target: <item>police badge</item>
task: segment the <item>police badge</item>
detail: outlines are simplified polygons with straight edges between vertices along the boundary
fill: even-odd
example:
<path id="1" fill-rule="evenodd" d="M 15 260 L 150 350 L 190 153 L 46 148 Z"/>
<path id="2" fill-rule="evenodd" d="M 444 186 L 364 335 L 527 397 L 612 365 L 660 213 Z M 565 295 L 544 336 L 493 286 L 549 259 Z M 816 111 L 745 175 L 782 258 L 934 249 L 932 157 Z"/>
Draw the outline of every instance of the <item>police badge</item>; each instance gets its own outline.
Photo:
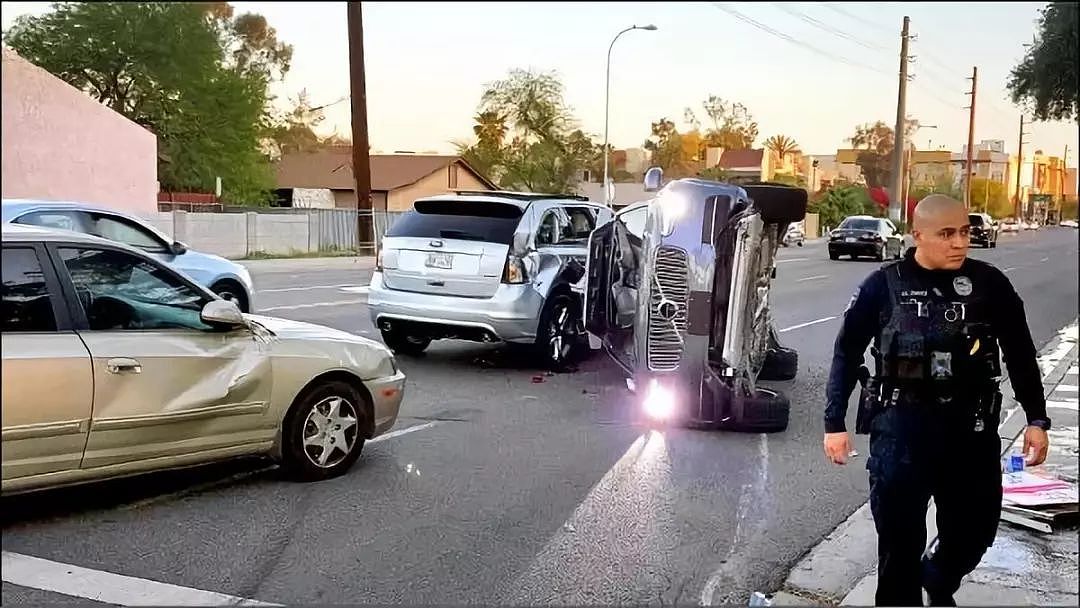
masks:
<path id="1" fill-rule="evenodd" d="M 971 280 L 965 276 L 958 276 L 953 279 L 953 287 L 956 293 L 960 296 L 967 296 L 971 295 L 973 288 Z"/>

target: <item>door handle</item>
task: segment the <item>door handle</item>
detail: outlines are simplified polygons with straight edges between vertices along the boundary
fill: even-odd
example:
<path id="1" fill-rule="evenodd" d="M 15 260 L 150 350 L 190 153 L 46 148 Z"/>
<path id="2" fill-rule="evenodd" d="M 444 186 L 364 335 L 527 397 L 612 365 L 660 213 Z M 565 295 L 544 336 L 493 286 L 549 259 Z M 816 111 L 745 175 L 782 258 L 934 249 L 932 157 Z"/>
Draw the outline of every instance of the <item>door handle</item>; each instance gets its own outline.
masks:
<path id="1" fill-rule="evenodd" d="M 142 370 L 141 365 L 137 360 L 129 358 L 114 358 L 107 361 L 107 368 L 110 373 L 117 374 L 124 372 L 141 373 Z"/>

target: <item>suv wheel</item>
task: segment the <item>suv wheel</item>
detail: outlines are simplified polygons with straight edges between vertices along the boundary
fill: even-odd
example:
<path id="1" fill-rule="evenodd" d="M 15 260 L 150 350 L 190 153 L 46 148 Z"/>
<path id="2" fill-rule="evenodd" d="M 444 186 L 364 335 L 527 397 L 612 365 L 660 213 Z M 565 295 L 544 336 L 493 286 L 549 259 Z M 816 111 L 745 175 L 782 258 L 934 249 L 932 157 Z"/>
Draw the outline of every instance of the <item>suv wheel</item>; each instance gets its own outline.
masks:
<path id="1" fill-rule="evenodd" d="M 732 430 L 746 432 L 768 433 L 784 431 L 788 426 L 790 415 L 790 401 L 783 393 L 759 387 L 754 395 L 740 396 L 734 398 L 742 401 L 741 407 L 737 407 L 736 411 L 741 411 L 741 416 L 727 424 Z"/>
<path id="2" fill-rule="evenodd" d="M 423 353 L 430 344 L 432 339 L 408 335 L 396 330 L 380 330 L 385 344 L 393 351 L 398 354 L 417 356 Z"/>
<path id="3" fill-rule="evenodd" d="M 563 293 L 550 298 L 542 311 L 535 345 L 546 367 L 554 371 L 565 371 L 569 369 L 580 349 L 581 335 L 579 328 L 581 322 L 579 308 L 571 296 Z"/>

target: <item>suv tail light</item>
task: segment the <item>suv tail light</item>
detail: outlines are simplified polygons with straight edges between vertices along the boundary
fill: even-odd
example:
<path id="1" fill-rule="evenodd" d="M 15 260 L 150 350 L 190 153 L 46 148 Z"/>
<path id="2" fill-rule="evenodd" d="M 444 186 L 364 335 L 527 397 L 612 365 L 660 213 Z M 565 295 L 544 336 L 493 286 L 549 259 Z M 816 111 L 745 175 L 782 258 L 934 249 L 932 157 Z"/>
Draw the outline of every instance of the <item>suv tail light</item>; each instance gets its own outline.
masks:
<path id="1" fill-rule="evenodd" d="M 515 284 L 522 284 L 528 281 L 527 275 L 523 261 L 517 256 L 511 254 L 507 256 L 502 279 L 502 283 Z"/>

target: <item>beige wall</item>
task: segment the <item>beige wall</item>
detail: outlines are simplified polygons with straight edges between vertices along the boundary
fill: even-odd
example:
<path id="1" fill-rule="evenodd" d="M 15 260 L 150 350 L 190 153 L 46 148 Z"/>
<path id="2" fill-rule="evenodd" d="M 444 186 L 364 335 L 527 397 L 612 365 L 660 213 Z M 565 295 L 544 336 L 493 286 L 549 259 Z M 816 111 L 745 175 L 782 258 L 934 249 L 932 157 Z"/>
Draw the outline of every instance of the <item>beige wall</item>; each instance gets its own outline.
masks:
<path id="1" fill-rule="evenodd" d="M 131 122 L 45 71 L 4 48 L 2 72 L 2 173 L 0 180 L 3 198 L 31 198 L 86 202 L 142 214 L 157 211 L 156 137 L 144 128 Z"/>
<path id="2" fill-rule="evenodd" d="M 419 198 L 448 193 L 454 190 L 489 190 L 489 188 L 467 170 L 457 165 L 451 165 L 450 170 L 457 169 L 457 183 L 452 189 L 450 185 L 449 170 L 443 169 L 435 172 L 411 185 L 391 191 L 388 197 L 388 211 L 393 212 L 407 211 L 412 208 L 413 202 Z"/>

